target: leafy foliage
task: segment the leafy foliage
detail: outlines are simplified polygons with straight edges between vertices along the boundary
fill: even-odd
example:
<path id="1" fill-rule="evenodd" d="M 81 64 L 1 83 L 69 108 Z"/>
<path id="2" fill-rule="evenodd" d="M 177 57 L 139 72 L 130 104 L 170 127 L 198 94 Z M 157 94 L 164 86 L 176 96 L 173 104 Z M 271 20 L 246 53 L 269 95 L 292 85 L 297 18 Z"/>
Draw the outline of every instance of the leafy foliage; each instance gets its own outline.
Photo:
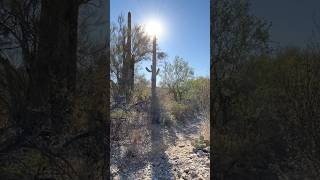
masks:
<path id="1" fill-rule="evenodd" d="M 125 23 L 125 19 L 123 15 L 118 17 L 118 22 L 111 25 L 111 29 L 110 36 L 111 37 L 110 44 L 111 66 L 110 64 L 111 70 L 111 76 L 114 82 L 120 82 L 122 69 L 123 65 L 123 62 L 125 58 L 125 50 L 127 39 L 127 26 Z M 150 39 L 146 33 L 141 25 L 135 25 L 132 31 L 132 55 L 135 63 L 145 60 L 149 60 L 152 49 Z"/>
<path id="2" fill-rule="evenodd" d="M 193 108 L 200 111 L 209 111 L 210 99 L 210 82 L 209 78 L 201 77 L 197 77 L 186 82 L 187 86 L 187 91 L 185 96 L 188 101 L 193 103 Z"/>
<path id="3" fill-rule="evenodd" d="M 280 167 L 277 170 L 272 168 L 261 170 L 279 176 L 285 175 L 293 178 L 298 177 L 316 177 L 318 173 L 316 169 L 319 167 L 319 160 L 316 154 L 318 147 L 317 142 L 319 138 L 318 132 L 319 124 L 317 123 L 320 112 L 318 103 L 320 99 L 320 95 L 318 91 L 320 84 L 316 77 L 320 73 L 316 68 L 320 66 L 317 60 L 320 55 L 303 50 L 289 48 L 281 51 L 274 57 L 257 57 L 245 63 L 239 71 L 229 78 L 230 102 L 227 108 L 228 115 L 224 122 L 223 130 L 215 132 L 214 151 L 223 157 L 231 155 L 234 161 L 245 164 L 247 168 L 254 168 L 261 166 Z M 306 169 L 302 162 L 308 161 L 310 168 Z M 299 174 L 293 174 L 291 168 Z M 287 164 L 295 164 L 294 167 Z"/>
<path id="4" fill-rule="evenodd" d="M 176 56 L 173 63 L 172 64 L 167 62 L 165 62 L 164 67 L 161 74 L 162 82 L 161 80 L 162 87 L 167 88 L 168 88 L 170 94 L 172 94 L 175 100 L 175 101 L 180 102 L 184 99 L 186 91 L 187 91 L 187 86 L 186 82 L 193 77 L 194 73 L 192 69 L 184 59 L 178 56 Z"/>

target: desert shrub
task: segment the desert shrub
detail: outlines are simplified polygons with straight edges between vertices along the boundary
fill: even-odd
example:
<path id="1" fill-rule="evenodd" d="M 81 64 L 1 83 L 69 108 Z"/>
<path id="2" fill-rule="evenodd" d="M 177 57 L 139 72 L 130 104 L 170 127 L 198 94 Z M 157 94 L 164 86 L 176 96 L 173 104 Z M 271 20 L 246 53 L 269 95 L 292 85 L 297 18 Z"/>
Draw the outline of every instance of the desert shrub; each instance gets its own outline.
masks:
<path id="1" fill-rule="evenodd" d="M 173 96 L 174 100 L 178 102 L 185 100 L 185 94 L 187 91 L 188 86 L 186 82 L 193 77 L 194 73 L 192 68 L 189 66 L 188 62 L 183 59 L 183 58 L 176 56 L 173 63 L 171 63 L 165 62 L 163 69 L 160 75 L 162 80 L 160 83 L 163 88 L 167 88 L 168 89 L 168 93 Z"/>
<path id="2" fill-rule="evenodd" d="M 200 127 L 200 136 L 203 136 L 206 141 L 207 139 L 210 143 L 210 120 L 209 113 L 211 112 L 207 111 L 203 113 L 201 118 L 203 119 L 203 120 Z"/>
<path id="3" fill-rule="evenodd" d="M 194 118 L 200 113 L 195 107 L 192 102 L 188 101 L 189 100 L 180 101 L 176 101 L 174 97 L 169 94 L 169 89 L 164 88 L 160 88 L 162 89 L 159 89 L 159 99 L 161 99 L 160 104 L 162 122 L 166 125 L 170 126 L 175 125 L 180 122 L 185 122 Z"/>
<path id="4" fill-rule="evenodd" d="M 198 140 L 197 138 L 194 142 L 190 143 L 194 146 L 195 149 L 203 149 L 209 146 L 210 144 L 209 145 L 209 140 L 204 139 L 203 135 L 202 137 L 201 135 Z"/>
<path id="5" fill-rule="evenodd" d="M 164 99 L 160 106 L 161 114 L 161 121 L 164 125 L 169 126 L 175 125 L 179 122 L 184 121 L 187 113 L 187 109 L 188 109 L 186 105 L 179 103 L 173 100 L 168 99 Z"/>
<path id="6" fill-rule="evenodd" d="M 209 78 L 201 77 L 197 77 L 199 78 L 192 79 L 187 81 L 187 91 L 185 95 L 185 99 L 187 99 L 189 103 L 193 104 L 193 108 L 199 111 L 209 111 L 210 99 L 210 82 Z"/>
<path id="7" fill-rule="evenodd" d="M 169 106 L 169 112 L 172 114 L 176 121 L 181 122 L 183 122 L 188 119 L 192 117 L 193 113 L 193 111 L 192 106 L 191 106 L 187 104 L 179 103 L 175 101 L 172 101 Z"/>
<path id="8" fill-rule="evenodd" d="M 140 75 L 136 75 L 135 78 L 135 83 L 133 95 L 134 98 L 134 102 L 142 101 L 147 102 L 149 99 L 151 92 L 150 86 L 149 88 L 150 83 L 145 77 Z"/>
<path id="9" fill-rule="evenodd" d="M 45 169 L 49 166 L 49 158 L 46 157 L 38 151 L 30 149 L 25 149 L 24 148 L 23 153 L 15 153 L 16 157 L 11 156 L 6 159 L 0 163 L 0 174 L 2 178 L 9 177 L 14 178 L 12 177 L 17 177 L 17 179 L 19 179 L 23 177 L 26 178 L 26 174 L 31 180 L 35 177 L 43 175 L 45 173 Z M 28 167 L 25 166 L 28 165 Z"/>
<path id="10" fill-rule="evenodd" d="M 175 126 L 177 122 L 176 119 L 173 114 L 172 114 L 168 111 L 164 110 L 162 106 L 161 115 L 161 120 L 162 118 L 161 123 L 162 121 L 163 125 L 170 127 L 171 126 Z"/>
<path id="11" fill-rule="evenodd" d="M 126 118 L 128 117 L 128 113 L 130 112 L 125 111 L 122 109 L 118 109 L 111 111 L 110 117 L 112 118 L 110 119 L 117 119 Z"/>
<path id="12" fill-rule="evenodd" d="M 244 63 L 239 71 L 220 84 L 223 88 L 221 93 L 223 97 L 219 97 L 224 104 L 220 105 L 221 110 L 214 120 L 216 124 L 214 131 L 214 139 L 213 146 L 215 154 L 222 159 L 214 161 L 223 164 L 224 168 L 228 166 L 232 167 L 228 173 L 238 171 L 237 166 L 243 166 L 243 169 L 257 169 L 260 171 L 267 171 L 271 174 L 278 173 L 279 169 L 290 179 L 301 179 L 295 177 L 290 173 L 299 169 L 301 177 L 306 175 L 320 173 L 313 170 L 319 167 L 318 144 L 320 137 L 318 131 L 319 124 L 314 122 L 319 121 L 319 101 L 320 97 L 319 90 L 320 84 L 318 78 L 316 78 L 319 74 L 319 66 L 318 55 L 295 49 L 287 49 L 273 57 L 267 58 L 260 57 Z M 308 156 L 311 163 L 310 168 L 304 169 L 304 156 Z M 233 159 L 233 161 L 225 162 L 226 157 Z M 227 112 L 227 116 L 222 116 L 223 112 Z M 257 172 L 252 170 L 250 173 L 254 174 Z M 270 167 L 277 167 L 276 171 Z"/>
<path id="13" fill-rule="evenodd" d="M 111 116 L 111 133 L 110 133 L 112 141 L 113 140 L 120 140 L 125 136 L 127 132 L 125 130 L 125 125 L 127 124 L 128 112 L 122 110 L 122 109 L 119 109 L 111 111 L 110 118 Z"/>
<path id="14" fill-rule="evenodd" d="M 144 140 L 145 140 L 143 136 L 143 131 L 142 131 L 138 129 L 132 129 L 134 130 L 130 131 L 130 144 L 128 146 L 127 152 L 127 156 L 132 157 L 133 157 L 140 153 L 140 150 L 143 145 Z"/>

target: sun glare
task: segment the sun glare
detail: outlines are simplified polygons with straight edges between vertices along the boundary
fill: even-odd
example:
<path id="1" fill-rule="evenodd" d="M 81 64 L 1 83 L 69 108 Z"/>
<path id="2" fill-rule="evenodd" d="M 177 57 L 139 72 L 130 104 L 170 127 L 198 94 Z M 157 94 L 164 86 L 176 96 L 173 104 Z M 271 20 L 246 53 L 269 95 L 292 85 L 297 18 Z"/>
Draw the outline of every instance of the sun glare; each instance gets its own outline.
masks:
<path id="1" fill-rule="evenodd" d="M 150 21 L 146 23 L 145 28 L 147 34 L 151 36 L 156 36 L 158 37 L 162 35 L 163 33 L 163 27 L 160 22 L 153 20 L 154 21 Z"/>

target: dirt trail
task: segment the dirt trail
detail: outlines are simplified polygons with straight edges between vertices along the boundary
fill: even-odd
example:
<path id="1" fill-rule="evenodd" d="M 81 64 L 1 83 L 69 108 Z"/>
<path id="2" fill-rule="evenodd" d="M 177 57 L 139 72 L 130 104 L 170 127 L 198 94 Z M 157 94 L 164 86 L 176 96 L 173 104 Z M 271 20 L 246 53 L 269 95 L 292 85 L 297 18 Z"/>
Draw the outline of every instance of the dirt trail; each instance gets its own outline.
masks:
<path id="1" fill-rule="evenodd" d="M 200 126 L 201 120 L 195 120 L 191 122 L 171 128 L 160 125 L 156 125 L 146 124 L 139 129 L 139 133 L 144 132 L 142 140 L 137 146 L 132 148 L 138 151 L 134 153 L 128 153 L 131 145 L 123 145 L 112 147 L 111 171 L 112 175 L 112 179 L 190 179 L 209 179 L 210 170 L 209 169 L 209 154 L 201 150 L 197 151 L 193 151 L 192 141 L 199 136 L 198 133 Z"/>

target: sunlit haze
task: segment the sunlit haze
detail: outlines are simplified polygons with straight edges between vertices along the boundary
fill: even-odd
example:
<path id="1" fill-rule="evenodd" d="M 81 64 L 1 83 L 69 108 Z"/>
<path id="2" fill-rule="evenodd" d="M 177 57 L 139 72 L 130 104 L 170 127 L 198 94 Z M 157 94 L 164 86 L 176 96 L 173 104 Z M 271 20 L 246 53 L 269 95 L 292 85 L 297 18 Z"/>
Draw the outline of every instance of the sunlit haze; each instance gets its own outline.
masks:
<path id="1" fill-rule="evenodd" d="M 150 20 L 144 24 L 145 29 L 148 35 L 152 36 L 150 37 L 156 36 L 157 38 L 161 38 L 162 34 L 163 36 L 164 30 L 163 25 L 160 21 L 156 20 Z"/>
<path id="2" fill-rule="evenodd" d="M 210 5 L 210 0 L 188 0 L 187 4 L 185 0 L 147 0 L 111 0 L 111 14 L 110 12 L 112 22 L 117 22 L 118 15 L 122 15 L 126 18 L 128 12 L 131 11 L 132 23 L 135 24 L 144 25 L 148 32 L 152 34 L 157 34 L 157 42 L 159 50 L 166 52 L 168 56 L 166 61 L 172 62 L 175 56 L 180 56 L 193 68 L 196 76 L 209 76 L 210 67 L 210 13 L 209 9 Z M 150 79 L 150 75 L 144 68 L 151 66 L 151 61 L 143 61 L 137 65 L 139 73 L 145 74 L 146 78 Z M 161 72 L 161 64 L 160 62 L 159 67 Z M 158 80 L 160 81 L 160 76 Z"/>

